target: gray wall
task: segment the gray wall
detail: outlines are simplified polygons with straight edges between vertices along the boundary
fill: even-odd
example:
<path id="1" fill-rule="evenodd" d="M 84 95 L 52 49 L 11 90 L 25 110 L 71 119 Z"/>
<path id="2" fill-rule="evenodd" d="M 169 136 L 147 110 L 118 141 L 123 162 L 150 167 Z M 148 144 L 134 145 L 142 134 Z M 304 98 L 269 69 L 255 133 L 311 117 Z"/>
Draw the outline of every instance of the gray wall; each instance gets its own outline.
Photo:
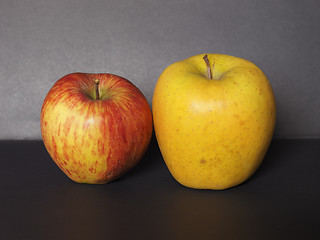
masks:
<path id="1" fill-rule="evenodd" d="M 301 138 L 320 137 L 320 99 L 319 95 L 320 85 L 320 0 L 289 1 L 273 0 L 261 1 L 257 0 L 175 1 L 156 0 L 146 1 L 115 0 L 111 1 L 95 0 L 27 0 L 0 0 L 0 139 L 40 139 L 39 117 L 43 99 L 56 80 L 70 72 L 110 72 L 127 78 L 140 88 L 151 104 L 153 90 L 157 79 L 163 70 L 172 63 L 200 53 L 222 53 L 245 58 L 257 64 L 267 75 L 273 87 L 277 102 L 278 116 L 275 136 L 280 138 L 297 137 Z"/>

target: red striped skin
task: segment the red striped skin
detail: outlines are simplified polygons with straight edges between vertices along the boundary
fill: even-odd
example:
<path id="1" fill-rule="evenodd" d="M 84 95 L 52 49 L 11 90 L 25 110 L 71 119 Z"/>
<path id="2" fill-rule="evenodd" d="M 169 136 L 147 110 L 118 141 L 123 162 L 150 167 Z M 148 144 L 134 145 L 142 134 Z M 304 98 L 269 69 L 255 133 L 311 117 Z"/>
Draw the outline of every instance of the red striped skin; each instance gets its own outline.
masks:
<path id="1" fill-rule="evenodd" d="M 149 144 L 153 128 L 151 110 L 147 101 L 141 91 L 130 82 L 122 77 L 110 74 L 97 74 L 73 73 L 63 77 L 55 83 L 46 96 L 42 107 L 40 121 L 42 137 L 47 150 L 51 157 L 65 174 L 74 181 L 84 183 L 107 183 L 119 177 L 132 168 L 141 159 Z M 108 91 L 110 96 L 102 100 L 93 100 L 88 93 L 94 91 L 94 84 L 93 79 L 100 79 L 99 92 Z"/>

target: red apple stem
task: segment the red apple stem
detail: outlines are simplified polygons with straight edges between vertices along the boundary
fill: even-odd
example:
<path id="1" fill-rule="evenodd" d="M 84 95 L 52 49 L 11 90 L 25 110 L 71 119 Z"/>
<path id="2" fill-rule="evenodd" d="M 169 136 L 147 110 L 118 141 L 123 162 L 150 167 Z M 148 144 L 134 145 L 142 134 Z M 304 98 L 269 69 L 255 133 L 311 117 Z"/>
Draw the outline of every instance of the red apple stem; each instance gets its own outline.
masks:
<path id="1" fill-rule="evenodd" d="M 100 80 L 98 79 L 93 79 L 94 84 L 95 82 L 95 87 L 96 99 L 99 100 L 100 100 L 99 87 Z"/>
<path id="2" fill-rule="evenodd" d="M 206 54 L 203 58 L 206 64 L 207 68 L 207 75 L 209 79 L 212 79 L 212 70 L 211 72 L 210 62 L 209 62 L 207 54 Z"/>

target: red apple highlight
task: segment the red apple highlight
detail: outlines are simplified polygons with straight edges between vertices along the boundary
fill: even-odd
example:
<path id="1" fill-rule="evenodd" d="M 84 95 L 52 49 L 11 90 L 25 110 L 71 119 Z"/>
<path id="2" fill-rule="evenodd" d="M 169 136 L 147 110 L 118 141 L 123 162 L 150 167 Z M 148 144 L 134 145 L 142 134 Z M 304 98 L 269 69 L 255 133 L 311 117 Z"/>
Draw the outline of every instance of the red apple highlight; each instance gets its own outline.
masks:
<path id="1" fill-rule="evenodd" d="M 104 73 L 100 74 L 73 73 L 63 77 L 55 83 L 48 93 L 42 106 L 40 122 L 42 137 L 46 148 L 52 158 L 62 171 L 75 182 L 100 184 L 109 182 L 119 177 L 132 168 L 142 158 L 148 147 L 153 129 L 151 108 L 141 91 L 129 81 L 119 76 Z"/>

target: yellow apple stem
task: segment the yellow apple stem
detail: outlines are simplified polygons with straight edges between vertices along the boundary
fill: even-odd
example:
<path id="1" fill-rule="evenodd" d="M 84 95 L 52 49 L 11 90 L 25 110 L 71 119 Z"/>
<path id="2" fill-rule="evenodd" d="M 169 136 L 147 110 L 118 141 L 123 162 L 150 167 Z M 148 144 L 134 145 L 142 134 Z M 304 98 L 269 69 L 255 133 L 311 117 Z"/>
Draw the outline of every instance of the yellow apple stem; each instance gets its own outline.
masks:
<path id="1" fill-rule="evenodd" d="M 93 79 L 93 81 L 95 84 L 95 90 L 96 96 L 96 100 L 100 100 L 99 87 L 100 80 L 98 79 Z"/>
<path id="2" fill-rule="evenodd" d="M 212 74 L 209 60 L 208 59 L 207 53 L 203 58 L 206 64 L 207 68 L 207 74 L 209 79 L 212 79 Z"/>

